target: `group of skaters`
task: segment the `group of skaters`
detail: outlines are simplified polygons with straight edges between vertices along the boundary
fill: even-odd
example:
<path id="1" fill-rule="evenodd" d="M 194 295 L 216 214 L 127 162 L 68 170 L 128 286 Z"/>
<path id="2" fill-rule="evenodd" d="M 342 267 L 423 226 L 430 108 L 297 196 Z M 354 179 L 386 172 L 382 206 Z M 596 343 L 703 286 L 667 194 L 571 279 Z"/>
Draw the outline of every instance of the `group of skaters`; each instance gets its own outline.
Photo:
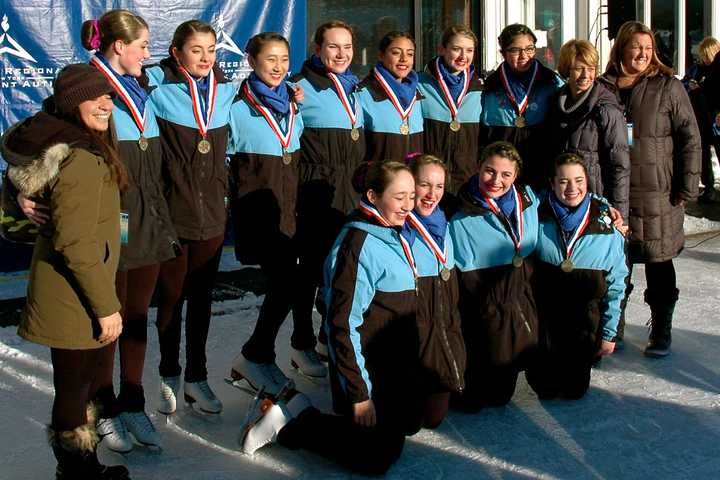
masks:
<path id="1" fill-rule="evenodd" d="M 508 25 L 498 39 L 504 62 L 483 80 L 472 66 L 479 41 L 470 29 L 456 25 L 445 30 L 436 56 L 419 73 L 414 70 L 415 41 L 408 32 L 390 32 L 379 42 L 378 61 L 363 80 L 352 74 L 353 29 L 343 21 L 326 22 L 315 31 L 311 54 L 295 77 L 288 79 L 289 44 L 280 34 L 265 31 L 252 37 L 245 49 L 253 72 L 237 88 L 215 63 L 216 34 L 209 24 L 193 19 L 177 27 L 166 59 L 148 67 L 150 37 L 147 22 L 127 10 L 114 10 L 83 24 L 81 44 L 94 53 L 89 63 L 63 67 L 41 112 L 5 132 L 1 155 L 9 163 L 7 188 L 16 188 L 19 207 L 38 228 L 20 336 L 51 348 L 55 394 L 48 434 L 57 462 L 57 478 L 129 478 L 125 466 L 102 466 L 95 455 L 99 436 L 113 451 L 128 452 L 137 443 L 159 447 L 161 438 L 150 420 L 142 383 L 150 301 L 156 291 L 161 387 L 153 406 L 166 415 L 175 412 L 182 384 L 183 399 L 201 411 L 216 415 L 224 408 L 208 382 L 206 352 L 212 297 L 229 209 L 238 261 L 261 266 L 268 288 L 252 334 L 228 368 L 231 377 L 258 392 L 241 443 L 248 454 L 271 442 L 315 452 L 360 473 L 383 474 L 400 456 L 406 436 L 440 424 L 450 407 L 470 412 L 509 403 L 521 370 L 540 399 L 582 397 L 588 389 L 592 364 L 621 346 L 632 264 L 644 263 L 651 320 L 646 356 L 657 357 L 669 354 L 673 312 L 678 296 L 673 260 L 683 248 L 683 204 L 697 195 L 702 141 L 684 85 L 658 60 L 653 32 L 637 21 L 620 28 L 606 71 L 600 76 L 598 52 L 587 40 L 572 40 L 561 47 L 557 74 L 535 58 L 537 37 L 526 25 Z M 329 377 L 334 413 L 318 411 L 276 363 L 275 344 L 279 328 L 290 312 L 293 320 L 289 363 L 306 377 Z M 115 349 L 120 355 L 120 392 L 112 388 Z M 315 305 L 323 318 L 318 340 L 311 321 Z M 185 367 L 179 363 L 184 304 Z"/>

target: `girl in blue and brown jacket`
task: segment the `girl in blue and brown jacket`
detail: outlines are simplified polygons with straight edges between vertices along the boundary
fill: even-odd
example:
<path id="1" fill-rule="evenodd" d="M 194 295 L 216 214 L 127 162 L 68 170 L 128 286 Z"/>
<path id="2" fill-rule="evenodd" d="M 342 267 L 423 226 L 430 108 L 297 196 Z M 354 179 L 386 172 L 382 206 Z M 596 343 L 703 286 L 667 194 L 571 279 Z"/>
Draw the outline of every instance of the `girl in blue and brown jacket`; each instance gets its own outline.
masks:
<path id="1" fill-rule="evenodd" d="M 289 380 L 275 362 L 275 342 L 279 329 L 294 304 L 297 285 L 297 249 L 294 238 L 296 227 L 296 206 L 298 182 L 298 163 L 301 155 L 300 140 L 303 130 L 303 121 L 298 112 L 293 90 L 286 81 L 289 64 L 289 44 L 283 36 L 274 32 L 264 32 L 250 38 L 246 49 L 253 72 L 242 84 L 236 99 L 232 106 L 230 118 L 232 132 L 228 149 L 233 187 L 231 195 L 231 208 L 235 232 L 235 250 L 238 260 L 245 264 L 259 264 L 267 278 L 267 291 L 253 333 L 233 362 L 231 372 L 233 379 L 245 378 L 252 388 L 265 388 L 266 393 L 277 394 Z M 293 335 L 292 345 L 295 350 L 313 348 L 297 343 L 301 340 Z M 295 329 L 312 333 L 312 324 Z"/>
<path id="2" fill-rule="evenodd" d="M 530 281 L 531 266 L 528 257 L 535 249 L 538 228 L 537 199 L 532 190 L 516 182 L 522 166 L 522 161 L 516 149 L 508 142 L 494 142 L 482 151 L 477 175 L 472 177 L 460 190 L 460 210 L 450 220 L 450 232 L 453 243 L 456 265 L 459 271 L 460 296 L 459 307 L 468 358 L 465 379 L 465 392 L 457 398 L 457 407 L 469 411 L 476 411 L 486 406 L 501 406 L 507 404 L 514 393 L 518 372 L 526 366 L 536 350 L 538 339 L 538 321 Z"/>
<path id="3" fill-rule="evenodd" d="M 415 208 L 408 216 L 409 226 L 417 233 L 412 248 L 418 271 L 418 305 L 416 315 L 419 340 L 419 357 L 425 395 L 424 427 L 435 428 L 440 424 L 447 412 L 451 392 L 459 393 L 463 391 L 466 355 L 464 341 L 462 337 L 458 307 L 458 282 L 453 247 L 445 214 L 439 206 L 445 193 L 447 176 L 445 163 L 440 159 L 431 155 L 417 155 L 409 163 L 415 180 Z"/>
<path id="4" fill-rule="evenodd" d="M 547 139 L 545 129 L 545 118 L 549 108 L 551 97 L 562 87 L 563 83 L 559 76 L 535 58 L 537 38 L 531 29 L 521 24 L 513 24 L 504 28 L 498 39 L 504 60 L 496 70 L 488 76 L 485 82 L 481 120 L 484 127 L 482 144 L 502 140 L 511 142 L 525 160 L 522 182 L 537 189 L 545 186 L 550 159 L 546 159 L 539 153 L 544 151 L 544 143 Z"/>
<path id="5" fill-rule="evenodd" d="M 306 327 L 304 332 L 294 328 L 291 355 L 305 375 L 324 376 L 327 369 L 315 359 L 315 341 L 311 318 L 317 290 L 322 278 L 323 263 L 344 222 L 346 214 L 356 206 L 358 197 L 352 186 L 353 172 L 364 159 L 365 149 L 362 108 L 356 87 L 359 80 L 351 70 L 354 36 L 352 28 L 346 22 L 335 20 L 319 25 L 314 36 L 314 53 L 303 65 L 301 72 L 291 79 L 304 89 L 305 95 L 299 106 L 304 126 L 301 142 L 297 212 L 297 228 L 296 239 L 299 251 L 299 275 L 303 280 L 297 284 L 298 293 L 296 306 L 293 311 L 295 326 Z M 327 356 L 326 341 L 320 331 L 318 351 Z"/>
<path id="6" fill-rule="evenodd" d="M 174 258 L 179 245 L 164 194 L 162 170 L 162 149 L 159 130 L 149 95 L 148 76 L 142 71 L 142 63 L 149 58 L 149 29 L 144 19 L 126 10 L 111 10 L 97 20 L 86 21 L 83 25 L 82 38 L 85 48 L 96 52 L 90 63 L 100 70 L 115 90 L 114 122 L 117 135 L 119 155 L 128 172 L 129 186 L 122 194 L 122 238 L 119 267 L 116 277 L 117 293 L 121 303 L 124 328 L 118 342 L 120 357 L 120 392 L 116 398 L 113 388 L 113 375 L 115 344 L 105 347 L 99 374 L 95 381 L 96 400 L 99 405 L 98 433 L 103 436 L 105 445 L 116 451 L 127 451 L 133 448 L 128 429 L 141 444 L 159 446 L 160 438 L 145 411 L 145 398 L 142 383 L 147 336 L 147 313 L 159 274 L 161 262 Z"/>
<path id="7" fill-rule="evenodd" d="M 541 398 L 563 397 L 573 399 L 581 398 L 588 389 L 591 366 L 598 357 L 611 354 L 614 350 L 621 303 L 625 290 L 625 280 L 628 274 L 624 250 L 624 238 L 612 225 L 610 208 L 603 200 L 592 196 L 588 190 L 588 176 L 584 160 L 576 154 L 563 154 L 555 159 L 551 191 L 542 196 L 538 211 L 540 224 L 534 264 L 533 283 L 541 329 L 539 358 L 525 371 L 528 382 Z"/>
<path id="8" fill-rule="evenodd" d="M 480 120 L 483 83 L 474 70 L 473 61 L 478 42 L 474 33 L 465 26 L 455 25 L 444 31 L 438 51 L 439 55 L 429 62 L 420 76 L 418 88 L 424 98 L 421 103 L 424 120 L 424 152 L 445 160 L 450 177 L 445 190 L 454 194 L 475 173 L 480 150 Z"/>
<path id="9" fill-rule="evenodd" d="M 399 458 L 406 436 L 416 433 L 423 424 L 423 378 L 418 367 L 418 330 L 416 315 L 420 284 L 412 246 L 420 241 L 405 221 L 414 206 L 415 190 L 413 176 L 405 164 L 397 162 L 376 162 L 369 165 L 362 182 L 365 192 L 358 208 L 349 217 L 326 260 L 324 293 L 328 314 L 325 326 L 328 334 L 333 405 L 337 415 L 325 414 L 310 406 L 303 394 L 295 394 L 288 400 L 282 399 L 266 410 L 243 438 L 243 450 L 249 454 L 273 440 L 289 448 L 309 450 L 338 462 L 355 471 L 366 474 L 383 474 Z"/>
<path id="10" fill-rule="evenodd" d="M 205 348 L 209 328 L 212 287 L 218 269 L 226 222 L 225 198 L 227 189 L 227 175 L 225 157 L 228 135 L 229 108 L 236 90 L 215 64 L 216 35 L 211 26 L 198 20 L 191 20 L 181 24 L 175 31 L 169 50 L 170 56 L 146 71 L 153 89 L 150 98 L 155 109 L 163 151 L 166 196 L 175 229 L 180 239 L 180 256 L 162 263 L 159 281 L 158 329 L 161 355 L 159 368 L 161 379 L 159 411 L 170 414 L 175 411 L 180 372 L 179 355 L 183 303 L 187 299 L 186 338 L 185 400 L 210 413 L 220 413 L 222 404 L 208 385 Z"/>
<path id="11" fill-rule="evenodd" d="M 413 69 L 415 54 L 415 42 L 412 36 L 406 32 L 393 31 L 383 37 L 379 46 L 379 61 L 359 86 L 359 95 L 363 110 L 367 161 L 385 161 L 404 158 L 409 152 L 423 151 L 423 121 L 421 107 L 418 102 L 422 97 L 418 90 L 418 74 Z"/>

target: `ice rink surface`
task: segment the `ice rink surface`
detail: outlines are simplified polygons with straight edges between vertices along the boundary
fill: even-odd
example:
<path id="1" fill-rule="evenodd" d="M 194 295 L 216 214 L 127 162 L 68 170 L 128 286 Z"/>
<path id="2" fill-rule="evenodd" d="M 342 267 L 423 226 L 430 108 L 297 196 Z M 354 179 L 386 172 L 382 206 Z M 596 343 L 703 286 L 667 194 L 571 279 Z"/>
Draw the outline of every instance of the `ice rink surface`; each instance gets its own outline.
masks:
<path id="1" fill-rule="evenodd" d="M 676 262 L 681 292 L 674 321 L 672 355 L 656 361 L 642 356 L 650 310 L 643 304 L 644 270 L 640 265 L 634 271 L 635 292 L 630 299 L 625 349 L 604 360 L 593 372 L 591 388 L 582 401 L 539 401 L 521 376 L 512 403 L 503 409 L 488 409 L 473 415 L 452 412 L 436 431 L 424 430 L 407 440 L 403 455 L 386 476 L 395 479 L 513 479 L 517 478 L 602 479 L 718 479 L 720 470 L 720 237 L 689 238 L 686 249 Z M 238 452 L 238 436 L 250 397 L 224 383 L 232 359 L 251 332 L 262 297 L 246 294 L 243 298 L 214 304 L 208 349 L 210 384 L 226 406 L 218 418 L 203 416 L 183 407 L 170 419 L 154 411 L 158 385 L 158 351 L 155 327 L 150 328 L 144 381 L 149 413 L 163 437 L 164 449 L 158 453 L 138 446 L 124 457 L 101 449 L 101 459 L 108 463 L 127 463 L 133 479 L 191 479 L 195 480 L 309 478 L 339 479 L 354 478 L 349 472 L 313 454 L 271 445 L 250 458 Z M 0 445 L 0 479 L 53 479 L 55 462 L 44 436 L 53 394 L 49 349 L 23 341 L 15 333 L 15 327 L 0 328 Z M 318 407 L 329 412 L 330 400 L 326 383 L 312 383 L 290 370 L 287 350 L 291 321 L 285 323 L 277 343 L 278 363 Z"/>

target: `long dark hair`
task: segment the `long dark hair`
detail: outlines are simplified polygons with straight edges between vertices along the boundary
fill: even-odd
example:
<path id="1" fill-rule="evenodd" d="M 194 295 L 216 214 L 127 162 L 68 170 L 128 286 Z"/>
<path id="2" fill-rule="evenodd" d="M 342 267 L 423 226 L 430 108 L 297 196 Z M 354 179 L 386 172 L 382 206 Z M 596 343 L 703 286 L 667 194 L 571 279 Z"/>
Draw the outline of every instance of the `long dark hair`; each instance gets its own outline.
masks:
<path id="1" fill-rule="evenodd" d="M 101 132 L 90 129 L 81 118 L 80 113 L 77 107 L 71 117 L 66 119 L 76 125 L 88 135 L 92 146 L 98 151 L 110 171 L 111 179 L 116 182 L 120 191 L 125 191 L 129 185 L 129 177 L 125 166 L 119 157 L 117 136 L 115 131 L 113 118 L 111 114 L 108 130 Z"/>

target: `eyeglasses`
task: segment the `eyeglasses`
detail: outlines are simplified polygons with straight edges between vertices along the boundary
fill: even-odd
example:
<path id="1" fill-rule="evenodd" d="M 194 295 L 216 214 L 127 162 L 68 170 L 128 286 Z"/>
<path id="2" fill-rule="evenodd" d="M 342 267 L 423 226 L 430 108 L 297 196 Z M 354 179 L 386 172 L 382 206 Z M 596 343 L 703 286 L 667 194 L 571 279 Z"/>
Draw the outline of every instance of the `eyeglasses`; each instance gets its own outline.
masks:
<path id="1" fill-rule="evenodd" d="M 536 52 L 536 48 L 533 44 L 523 49 L 518 47 L 508 48 L 504 50 L 508 55 L 513 56 L 519 56 L 522 51 L 528 56 L 533 56 Z"/>

